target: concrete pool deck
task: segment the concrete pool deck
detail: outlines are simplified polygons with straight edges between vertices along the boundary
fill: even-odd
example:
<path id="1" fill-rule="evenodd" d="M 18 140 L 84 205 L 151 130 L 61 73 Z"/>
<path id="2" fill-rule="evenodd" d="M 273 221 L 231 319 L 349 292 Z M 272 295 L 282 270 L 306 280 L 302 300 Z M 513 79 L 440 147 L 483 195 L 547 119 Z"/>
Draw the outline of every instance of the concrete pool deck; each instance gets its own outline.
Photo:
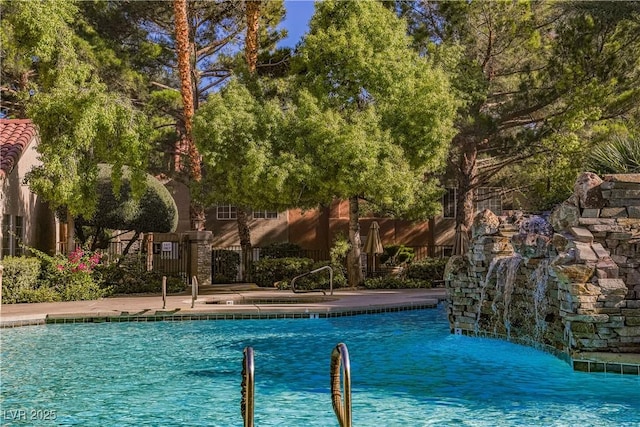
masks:
<path id="1" fill-rule="evenodd" d="M 334 317 L 368 313 L 396 311 L 434 307 L 447 296 L 444 288 L 424 289 L 353 290 L 349 289 L 334 290 L 334 295 L 318 293 L 294 293 L 290 291 L 260 288 L 248 285 L 222 286 L 202 287 L 192 307 L 191 294 L 168 295 L 165 309 L 161 295 L 134 295 L 105 298 L 97 300 L 45 303 L 17 304 L 2 304 L 0 314 L 0 328 L 53 323 L 140 321 L 267 318 L 296 317 Z"/>

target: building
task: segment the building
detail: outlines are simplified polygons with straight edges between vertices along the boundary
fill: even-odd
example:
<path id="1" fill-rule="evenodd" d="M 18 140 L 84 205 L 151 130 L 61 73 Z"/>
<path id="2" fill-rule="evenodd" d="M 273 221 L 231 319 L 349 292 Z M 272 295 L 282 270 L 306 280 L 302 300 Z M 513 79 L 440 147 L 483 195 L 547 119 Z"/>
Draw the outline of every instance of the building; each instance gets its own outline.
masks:
<path id="1" fill-rule="evenodd" d="M 40 164 L 36 150 L 39 140 L 38 132 L 34 124 L 29 119 L 0 119 L 0 208 L 1 212 L 0 241 L 0 257 L 21 255 L 24 251 L 23 244 L 49 253 L 54 253 L 56 241 L 56 221 L 55 216 L 49 208 L 47 203 L 43 201 L 35 194 L 30 191 L 25 181 L 26 174 L 34 167 Z"/>

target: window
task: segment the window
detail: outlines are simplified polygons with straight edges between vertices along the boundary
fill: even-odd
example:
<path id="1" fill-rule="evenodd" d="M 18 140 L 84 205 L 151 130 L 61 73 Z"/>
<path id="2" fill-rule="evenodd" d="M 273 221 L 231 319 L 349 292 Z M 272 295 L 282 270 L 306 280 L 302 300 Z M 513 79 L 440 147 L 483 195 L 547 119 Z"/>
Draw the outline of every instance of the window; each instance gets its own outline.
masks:
<path id="1" fill-rule="evenodd" d="M 480 212 L 486 209 L 491 210 L 494 214 L 498 215 L 502 215 L 502 201 L 500 192 L 500 188 L 483 187 L 476 190 L 476 201 L 475 208 L 476 212 Z"/>
<path id="2" fill-rule="evenodd" d="M 237 220 L 237 207 L 230 205 L 217 205 L 217 220 Z"/>
<path id="3" fill-rule="evenodd" d="M 457 192 L 457 188 L 447 188 L 442 200 L 443 210 L 443 218 L 455 218 L 456 216 Z"/>
<path id="4" fill-rule="evenodd" d="M 24 226 L 23 217 L 4 214 L 2 218 L 2 257 L 9 256 L 18 256 L 22 255 L 22 249 L 20 245 L 23 240 L 24 232 Z"/>
<path id="5" fill-rule="evenodd" d="M 277 219 L 278 217 L 278 212 L 276 211 L 271 211 L 261 210 L 259 211 L 253 211 L 253 218 L 256 219 Z"/>

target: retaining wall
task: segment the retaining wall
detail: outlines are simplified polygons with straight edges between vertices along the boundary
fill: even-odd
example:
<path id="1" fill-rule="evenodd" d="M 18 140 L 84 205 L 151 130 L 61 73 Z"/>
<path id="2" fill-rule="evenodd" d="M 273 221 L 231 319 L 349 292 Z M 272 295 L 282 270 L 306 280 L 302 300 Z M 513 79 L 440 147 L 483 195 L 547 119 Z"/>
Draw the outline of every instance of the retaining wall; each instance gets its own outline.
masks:
<path id="1" fill-rule="evenodd" d="M 448 263 L 445 278 L 448 295 L 448 314 L 452 332 L 474 335 L 496 336 L 544 348 L 557 354 L 567 355 L 574 360 L 582 359 L 586 353 L 640 353 L 640 175 L 607 175 L 603 180 L 593 173 L 583 173 L 576 182 L 573 196 L 553 210 L 549 218 L 527 217 L 519 213 L 504 217 L 497 217 L 487 210 L 476 215 L 471 232 L 469 250 L 465 255 L 452 257 Z"/>

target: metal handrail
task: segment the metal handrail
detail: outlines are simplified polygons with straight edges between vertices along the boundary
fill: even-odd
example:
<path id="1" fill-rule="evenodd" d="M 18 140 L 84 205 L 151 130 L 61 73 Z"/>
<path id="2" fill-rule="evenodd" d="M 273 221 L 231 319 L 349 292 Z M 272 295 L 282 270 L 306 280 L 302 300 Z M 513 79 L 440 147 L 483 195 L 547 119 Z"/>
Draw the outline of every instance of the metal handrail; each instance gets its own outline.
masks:
<path id="1" fill-rule="evenodd" d="M 333 270 L 331 266 L 324 266 L 317 269 L 304 273 L 293 278 L 291 282 L 291 289 L 294 293 L 311 292 L 321 292 L 326 295 L 325 291 L 321 289 L 311 290 L 305 291 L 307 290 L 295 290 L 295 281 L 300 278 L 305 276 L 319 272 L 328 269 L 330 272 L 330 295 L 333 295 Z"/>
<path id="2" fill-rule="evenodd" d="M 252 347 L 246 347 L 244 351 L 241 389 L 241 412 L 244 422 L 244 427 L 254 427 L 254 395 L 255 389 L 254 366 L 254 356 Z"/>
<path id="3" fill-rule="evenodd" d="M 331 386 L 332 402 L 333 408 L 339 422 L 340 427 L 352 427 L 351 388 L 351 376 L 349 355 L 347 347 L 344 343 L 340 343 L 332 350 L 330 367 L 331 377 Z M 341 390 L 341 374 L 344 381 L 344 399 L 342 399 Z"/>

